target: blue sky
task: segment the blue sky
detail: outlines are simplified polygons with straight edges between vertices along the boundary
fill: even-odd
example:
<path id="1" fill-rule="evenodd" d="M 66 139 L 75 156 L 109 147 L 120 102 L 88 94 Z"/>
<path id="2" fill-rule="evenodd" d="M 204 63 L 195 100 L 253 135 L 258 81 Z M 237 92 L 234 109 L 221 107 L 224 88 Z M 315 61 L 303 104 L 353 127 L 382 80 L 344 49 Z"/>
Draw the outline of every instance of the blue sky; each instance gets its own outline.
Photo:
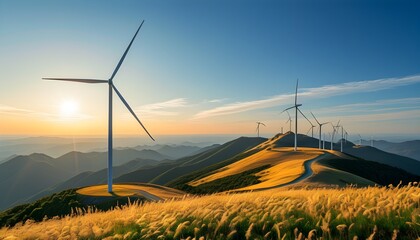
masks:
<path id="1" fill-rule="evenodd" d="M 3 86 L 0 90 L 0 115 L 5 122 L 17 122 L 26 126 L 32 124 L 42 126 L 37 128 L 19 128 L 15 125 L 2 124 L 0 134 L 61 134 L 106 133 L 107 90 L 104 86 L 99 87 L 76 84 L 43 82 L 40 77 L 73 77 L 108 78 L 142 19 L 145 23 L 115 80 L 116 85 L 152 132 L 159 134 L 254 134 L 256 121 L 267 122 L 267 127 L 261 134 L 268 136 L 280 131 L 281 126 L 287 131 L 286 116 L 278 114 L 291 104 L 295 81 L 299 77 L 302 111 L 308 115 L 311 110 L 322 120 L 329 121 L 341 120 L 351 133 L 379 136 L 405 136 L 412 139 L 420 136 L 420 13 L 420 3 L 416 1 L 44 1 L 0 1 L 0 80 Z M 116 101 L 115 105 L 117 134 L 143 134 L 121 104 Z M 58 110 L 69 99 L 77 104 L 77 112 L 69 119 L 63 119 Z M 302 133 L 306 133 L 309 125 L 302 120 Z"/>

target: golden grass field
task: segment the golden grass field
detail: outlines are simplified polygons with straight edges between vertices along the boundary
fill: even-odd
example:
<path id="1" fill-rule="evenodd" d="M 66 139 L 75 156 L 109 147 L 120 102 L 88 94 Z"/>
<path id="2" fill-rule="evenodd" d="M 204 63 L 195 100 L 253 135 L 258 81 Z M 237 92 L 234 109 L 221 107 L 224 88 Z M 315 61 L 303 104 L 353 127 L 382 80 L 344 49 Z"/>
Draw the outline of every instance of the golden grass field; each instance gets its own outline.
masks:
<path id="1" fill-rule="evenodd" d="M 276 189 L 261 191 L 231 194 L 217 194 L 205 196 L 185 197 L 179 200 L 174 199 L 161 202 L 148 202 L 139 205 L 135 204 L 105 212 L 90 212 L 83 214 L 76 214 L 59 219 L 53 219 L 38 223 L 29 221 L 10 229 L 4 228 L 0 229 L 0 239 L 75 239 L 79 238 L 90 239 L 245 239 L 358 239 L 399 239 L 420 239 L 420 185 L 415 183 L 402 187 L 381 187 L 326 189 Z"/>

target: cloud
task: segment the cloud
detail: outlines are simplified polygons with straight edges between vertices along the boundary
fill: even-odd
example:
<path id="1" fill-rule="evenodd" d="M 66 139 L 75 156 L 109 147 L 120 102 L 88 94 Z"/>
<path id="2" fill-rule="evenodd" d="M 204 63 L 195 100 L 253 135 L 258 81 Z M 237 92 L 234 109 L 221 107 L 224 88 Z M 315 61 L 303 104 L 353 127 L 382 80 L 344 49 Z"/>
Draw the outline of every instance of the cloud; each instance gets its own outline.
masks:
<path id="1" fill-rule="evenodd" d="M 0 114 L 7 115 L 28 116 L 42 118 L 40 119 L 51 121 L 59 121 L 78 120 L 82 120 L 92 118 L 90 115 L 82 114 L 75 114 L 71 116 L 68 116 L 64 117 L 60 114 L 48 113 L 30 110 L 26 109 L 18 108 L 6 105 L 0 104 Z"/>
<path id="2" fill-rule="evenodd" d="M 166 109 L 182 108 L 187 106 L 187 102 L 185 98 L 177 98 L 171 100 L 145 105 L 136 108 L 135 111 L 142 115 L 143 116 L 172 116 L 177 115 L 180 113 L 174 111 L 170 111 Z"/>
<path id="3" fill-rule="evenodd" d="M 327 85 L 314 88 L 302 88 L 299 92 L 299 99 L 312 98 L 323 98 L 354 93 L 378 91 L 413 84 L 420 83 L 420 75 L 414 75 L 416 76 L 411 76 L 399 78 L 389 78 L 373 80 L 361 81 L 344 83 L 332 85 Z M 217 116 L 233 114 L 257 109 L 261 109 L 291 103 L 294 96 L 293 94 L 283 94 L 264 99 L 251 101 L 231 103 L 211 109 L 202 111 L 198 113 L 193 117 L 196 119 L 205 118 Z"/>
<path id="4" fill-rule="evenodd" d="M 318 113 L 345 112 L 347 113 L 352 112 L 372 112 L 383 111 L 381 112 L 389 111 L 407 109 L 418 109 L 420 105 L 420 98 L 402 98 L 398 99 L 388 99 L 373 101 L 374 102 L 361 103 L 349 104 L 318 109 L 316 110 Z M 406 106 L 400 106 L 404 104 Z"/>
<path id="5" fill-rule="evenodd" d="M 228 100 L 228 98 L 222 98 L 220 99 L 214 99 L 207 101 L 210 103 L 218 103 Z"/>

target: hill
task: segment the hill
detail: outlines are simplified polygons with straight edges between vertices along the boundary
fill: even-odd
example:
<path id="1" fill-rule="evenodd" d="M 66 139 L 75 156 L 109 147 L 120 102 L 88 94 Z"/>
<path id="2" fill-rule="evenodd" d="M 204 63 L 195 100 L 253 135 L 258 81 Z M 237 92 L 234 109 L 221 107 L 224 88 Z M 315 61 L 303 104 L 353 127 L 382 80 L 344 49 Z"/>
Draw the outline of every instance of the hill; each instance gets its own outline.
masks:
<path id="1" fill-rule="evenodd" d="M 309 189 L 305 188 L 295 189 L 278 189 L 240 193 L 221 194 L 187 197 L 164 202 L 150 201 L 118 208 L 105 212 L 82 213 L 79 211 L 70 217 L 56 218 L 52 220 L 39 222 L 29 221 L 12 228 L 0 228 L 0 236 L 9 239 L 146 239 L 271 239 L 275 240 L 286 239 L 390 239 L 411 240 L 419 238 L 418 203 L 420 199 L 419 184 L 396 187 L 379 187 L 327 189 L 323 188 Z M 7 219 L 14 219 L 12 213 Z M 0 213 L 0 220 L 4 219 Z M 31 214 L 30 207 L 27 212 Z"/>
<path id="2" fill-rule="evenodd" d="M 94 172 L 99 171 L 107 167 L 107 152 L 93 152 L 87 153 L 75 152 L 71 152 L 57 158 L 53 158 L 44 154 L 35 153 L 27 156 L 17 156 L 7 161 L 0 164 L 0 190 L 3 197 L 0 201 L 0 210 L 19 202 L 23 202 L 29 198 L 70 178 L 82 173 L 84 177 L 88 176 L 87 171 Z M 143 162 L 120 168 L 118 168 L 117 173 L 121 169 L 126 169 L 120 173 L 123 174 L 142 166 L 149 165 L 155 161 L 161 161 L 167 157 L 152 150 L 143 150 L 139 151 L 132 149 L 126 149 L 124 150 L 118 150 L 114 151 L 114 166 L 123 165 L 131 160 L 138 159 L 137 163 Z M 86 178 L 87 183 L 97 183 L 97 179 L 104 173 L 98 173 Z M 150 158 L 145 160 L 141 158 L 143 156 Z M 81 181 L 81 178 L 76 181 Z"/>
<path id="3" fill-rule="evenodd" d="M 265 138 L 245 137 L 241 137 L 231 141 L 198 154 L 191 156 L 182 158 L 172 162 L 160 164 L 156 166 L 148 168 L 143 168 L 121 176 L 115 179 L 116 182 L 149 182 L 157 184 L 164 184 L 192 171 L 198 170 L 233 157 L 240 153 L 245 151 L 265 141 Z"/>
<path id="4" fill-rule="evenodd" d="M 0 189 L 1 193 L 0 204 L 0 210 L 12 205 L 16 200 L 30 196 L 48 187 L 53 183 L 59 182 L 72 176 L 71 172 L 61 169 L 49 163 L 55 159 L 43 154 L 32 154 L 28 156 L 18 156 L 0 165 Z"/>
<path id="5" fill-rule="evenodd" d="M 420 140 L 407 141 L 403 142 L 396 143 L 382 140 L 374 140 L 373 142 L 373 146 L 383 151 L 411 158 L 420 161 Z M 369 141 L 362 141 L 363 145 L 367 146 L 371 146 Z"/>
<path id="6" fill-rule="evenodd" d="M 186 194 L 181 191 L 166 187 L 148 184 L 115 184 L 112 195 L 107 192 L 107 185 L 99 185 L 78 189 L 71 189 L 56 193 L 38 200 L 32 203 L 20 205 L 1 213 L 0 214 L 0 227 L 7 226 L 13 226 L 17 223 L 31 219 L 35 221 L 40 221 L 46 218 L 51 218 L 55 216 L 63 216 L 72 214 L 76 212 L 81 213 L 98 210 L 108 210 L 117 206 L 121 206 L 130 202 L 141 201 L 139 202 L 152 201 L 159 201 L 167 199 L 182 198 Z"/>
<path id="7" fill-rule="evenodd" d="M 188 192 L 197 193 L 210 193 L 231 190 L 240 191 L 269 189 L 297 184 L 308 186 L 345 186 L 349 184 L 356 184 L 360 186 L 372 186 L 376 184 L 382 185 L 403 183 L 420 180 L 419 176 L 407 172 L 401 169 L 371 161 L 367 161 L 350 155 L 332 150 L 320 150 L 312 147 L 299 147 L 296 153 L 290 146 L 294 137 L 293 133 L 288 133 L 283 135 L 279 134 L 253 148 L 238 155 L 229 161 L 223 161 L 192 173 L 180 177 L 170 182 L 168 186 L 181 189 Z M 300 146 L 309 146 L 317 144 L 315 139 L 298 134 L 298 141 Z M 370 169 L 375 169 L 376 174 L 368 174 Z"/>
<path id="8" fill-rule="evenodd" d="M 420 174 L 420 161 L 406 157 L 386 152 L 381 150 L 374 147 L 366 146 L 361 146 L 355 145 L 349 142 L 344 146 L 344 152 L 349 154 L 363 159 L 380 163 L 388 165 L 402 169 L 413 174 Z"/>
<path id="9" fill-rule="evenodd" d="M 102 170 L 94 172 L 89 171 L 81 173 L 65 181 L 59 183 L 32 196 L 17 203 L 32 202 L 50 194 L 57 193 L 67 189 L 78 188 L 92 185 L 105 184 L 107 180 L 107 169 L 102 169 Z M 114 166 L 113 171 L 113 176 L 118 177 L 141 167 L 157 165 L 161 161 L 152 160 L 136 159 L 129 162 L 119 166 Z"/>

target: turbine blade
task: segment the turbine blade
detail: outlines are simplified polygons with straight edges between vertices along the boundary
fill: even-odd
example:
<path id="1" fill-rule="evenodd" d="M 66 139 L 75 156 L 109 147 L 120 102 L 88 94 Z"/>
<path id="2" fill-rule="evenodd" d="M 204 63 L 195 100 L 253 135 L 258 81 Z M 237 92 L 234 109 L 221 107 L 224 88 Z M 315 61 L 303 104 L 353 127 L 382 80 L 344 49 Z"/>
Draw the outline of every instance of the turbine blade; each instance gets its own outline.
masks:
<path id="1" fill-rule="evenodd" d="M 111 80 L 113 80 L 114 77 L 118 71 L 124 60 L 132 44 L 138 33 L 144 22 L 144 20 L 143 20 L 136 32 L 128 46 L 120 60 L 117 65 L 110 79 Z"/>
<path id="2" fill-rule="evenodd" d="M 287 116 L 288 114 L 289 119 L 289 121 L 291 117 L 288 111 L 286 109 Z M 284 112 L 284 111 L 283 110 L 283 112 Z"/>
<path id="3" fill-rule="evenodd" d="M 86 83 L 108 83 L 108 80 L 92 79 L 81 79 L 65 78 L 43 78 L 41 79 L 46 80 L 63 81 L 79 82 Z"/>
<path id="4" fill-rule="evenodd" d="M 264 123 L 260 123 L 261 125 L 266 126 Z"/>
<path id="5" fill-rule="evenodd" d="M 296 86 L 295 99 L 295 105 L 297 105 L 297 98 L 298 84 L 298 80 L 297 78 Z"/>
<path id="6" fill-rule="evenodd" d="M 303 115 L 306 120 L 312 125 L 310 126 L 313 126 L 312 122 L 307 118 L 299 108 L 297 108 L 298 110 L 301 114 L 302 115 Z"/>
<path id="7" fill-rule="evenodd" d="M 131 108 L 129 105 L 117 89 L 112 83 L 111 85 L 112 87 L 119 97 L 124 104 L 134 117 L 142 127 L 152 140 L 155 141 L 155 140 L 148 131 L 145 127 L 141 122 L 135 113 Z"/>
<path id="8" fill-rule="evenodd" d="M 286 111 L 287 113 L 287 109 L 288 110 L 296 107 L 294 106 L 287 108 L 282 111 L 282 113 Z M 289 116 L 290 116 L 290 115 L 289 114 Z"/>
<path id="9" fill-rule="evenodd" d="M 321 125 L 312 112 L 310 112 L 313 117 L 319 125 Z"/>

